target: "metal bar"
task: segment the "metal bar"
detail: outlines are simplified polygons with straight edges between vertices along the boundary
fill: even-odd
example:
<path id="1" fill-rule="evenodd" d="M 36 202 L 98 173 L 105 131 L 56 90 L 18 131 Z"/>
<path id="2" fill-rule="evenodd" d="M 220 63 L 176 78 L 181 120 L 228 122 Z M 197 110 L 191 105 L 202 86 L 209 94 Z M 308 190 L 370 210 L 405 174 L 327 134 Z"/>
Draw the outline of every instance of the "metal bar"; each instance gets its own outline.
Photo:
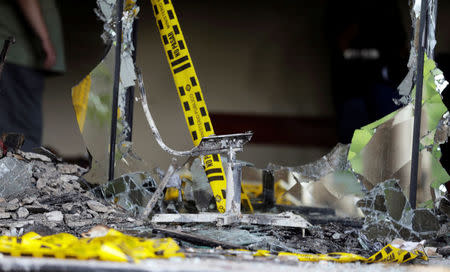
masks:
<path id="1" fill-rule="evenodd" d="M 299 214 L 307 216 L 311 215 L 326 216 L 335 216 L 336 214 L 334 209 L 330 208 L 317 207 L 305 206 L 295 206 L 281 205 L 275 204 L 277 205 L 274 205 L 277 210 L 281 212 L 288 212 L 288 211 L 292 212 L 296 214 Z"/>
<path id="2" fill-rule="evenodd" d="M 235 180 L 235 176 L 234 174 L 237 166 L 236 163 L 236 151 L 230 146 L 227 155 L 228 153 L 228 160 L 226 174 L 226 178 L 227 182 L 226 187 L 226 214 L 229 215 L 236 215 L 236 216 L 240 214 L 241 206 L 241 180 Z"/>
<path id="3" fill-rule="evenodd" d="M 263 170 L 263 175 L 262 179 L 263 187 L 263 205 L 268 209 L 270 209 L 274 207 L 275 203 L 275 191 L 274 186 L 275 182 L 274 181 L 274 177 L 272 172 L 268 170 Z"/>
<path id="4" fill-rule="evenodd" d="M 419 27 L 419 38 L 417 60 L 417 68 L 416 91 L 415 101 L 414 116 L 413 138 L 412 151 L 411 168 L 410 191 L 409 199 L 412 208 L 416 207 L 417 186 L 419 167 L 419 156 L 420 134 L 422 104 L 423 75 L 424 65 L 424 52 L 426 40 L 425 31 L 425 26 L 427 21 L 427 17 L 428 0 L 422 0 L 421 3 L 420 26 Z"/>
<path id="5" fill-rule="evenodd" d="M 7 53 L 8 50 L 10 45 L 15 43 L 15 38 L 13 37 L 8 37 L 4 42 L 4 44 L 2 50 L 0 54 L 0 62 L 4 63 L 3 62 L 5 61 Z"/>
<path id="6" fill-rule="evenodd" d="M 173 158 L 171 163 L 164 177 L 161 182 L 158 186 L 152 197 L 148 203 L 147 204 L 145 208 L 142 216 L 144 220 L 147 219 L 152 212 L 158 200 L 163 199 L 164 197 L 164 190 L 166 187 L 170 179 L 175 172 L 176 170 L 176 159 Z"/>
<path id="7" fill-rule="evenodd" d="M 146 93 L 141 71 L 138 67 L 135 67 L 141 99 L 141 103 L 145 116 L 155 138 L 155 139 L 161 148 L 172 156 L 188 156 L 192 157 L 206 155 L 225 153 L 228 151 L 228 147 L 233 147 L 236 152 L 243 150 L 243 145 L 250 141 L 253 134 L 250 132 L 238 134 L 222 135 L 218 136 L 214 135 L 202 138 L 201 142 L 196 146 L 190 150 L 180 151 L 175 150 L 166 145 L 162 139 L 152 116 L 147 102 Z"/>
<path id="8" fill-rule="evenodd" d="M 187 214 L 179 213 L 181 214 L 156 214 L 152 217 L 151 222 L 156 224 L 179 223 L 215 223 L 220 226 L 233 224 L 236 223 L 263 225 L 286 227 L 301 228 L 306 229 L 312 226 L 304 217 L 288 212 L 278 214 L 261 213 L 257 214 L 249 214 L 233 215 L 217 213 L 209 213 Z"/>
<path id="9" fill-rule="evenodd" d="M 113 92 L 112 110 L 111 129 L 110 144 L 109 177 L 109 181 L 114 179 L 115 153 L 116 140 L 117 128 L 117 116 L 118 102 L 118 98 L 120 79 L 121 54 L 122 44 L 122 24 L 123 4 L 123 0 L 117 0 L 116 4 L 117 8 L 116 38 L 116 45 L 115 66 L 115 70 Z"/>
<path id="10" fill-rule="evenodd" d="M 135 86 L 132 86 L 127 89 L 126 97 L 125 110 L 125 114 L 126 120 L 130 128 L 130 130 L 127 136 L 126 140 L 130 142 L 132 141 L 133 124 L 134 110 L 134 102 Z M 133 50 L 132 58 L 134 63 L 136 62 L 137 50 L 137 34 L 138 22 L 138 18 L 135 18 L 134 22 L 133 23 L 132 42 L 134 47 L 134 52 Z"/>
<path id="11" fill-rule="evenodd" d="M 152 231 L 155 232 L 162 233 L 170 237 L 189 242 L 198 245 L 212 247 L 221 247 L 224 249 L 233 249 L 242 248 L 242 246 L 236 245 L 226 242 L 224 242 L 207 237 L 205 237 L 198 235 L 190 233 L 182 232 L 182 231 L 166 229 L 162 228 L 153 228 Z"/>

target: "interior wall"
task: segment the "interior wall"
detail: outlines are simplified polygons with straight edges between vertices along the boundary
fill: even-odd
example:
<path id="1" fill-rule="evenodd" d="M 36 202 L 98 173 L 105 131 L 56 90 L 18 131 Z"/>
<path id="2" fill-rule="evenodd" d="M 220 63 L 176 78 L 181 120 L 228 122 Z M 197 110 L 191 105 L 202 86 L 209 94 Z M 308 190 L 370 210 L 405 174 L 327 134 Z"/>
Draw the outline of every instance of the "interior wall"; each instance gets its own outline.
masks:
<path id="1" fill-rule="evenodd" d="M 331 100 L 328 47 L 326 37 L 325 12 L 326 0 L 308 1 L 225 1 L 186 1 L 174 0 L 174 5 L 193 60 L 208 107 L 210 112 L 269 114 L 292 116 L 333 117 L 334 111 Z M 44 98 L 44 145 L 52 148 L 64 157 L 85 156 L 85 148 L 76 124 L 75 116 L 71 105 L 70 88 L 83 78 L 100 61 L 104 48 L 99 36 L 103 26 L 93 13 L 95 0 L 80 6 L 78 1 L 66 0 L 62 6 L 66 45 L 68 69 L 64 76 L 48 78 Z M 163 50 L 150 5 L 148 1 L 140 1 L 141 9 L 138 28 L 137 63 L 142 70 L 152 113 L 163 137 L 169 146 L 178 149 L 186 149 L 192 147 L 178 98 Z M 327 152 L 328 148 L 288 146 L 273 146 L 249 144 L 244 153 L 238 154 L 238 158 L 253 162 L 261 168 L 271 162 L 287 165 L 298 165 L 318 158 Z M 138 154 L 148 161 L 164 168 L 170 159 L 156 144 L 146 123 L 139 103 L 136 103 L 133 139 Z M 449 49 L 450 41 L 444 33 L 438 34 L 438 52 Z M 403 10 L 405 27 L 409 27 L 407 1 L 399 1 Z M 440 14 L 450 9 L 450 3 L 441 3 Z M 449 20 L 442 15 L 439 20 Z"/>
<path id="2" fill-rule="evenodd" d="M 251 1 L 239 5 L 237 1 L 211 5 L 204 1 L 197 1 L 193 4 L 179 1 L 174 3 L 199 79 L 210 112 L 230 112 L 312 116 L 333 115 L 329 90 L 328 74 L 328 57 L 321 29 L 323 17 L 322 0 L 303 9 L 294 10 L 288 6 L 268 4 L 251 5 Z M 150 8 L 143 7 L 140 17 L 138 51 L 138 65 L 142 68 L 151 109 L 164 139 L 171 146 L 181 149 L 186 149 L 192 146 L 176 92 Z M 324 149 L 291 147 L 281 147 L 250 144 L 243 154 L 239 154 L 238 158 L 249 160 L 262 168 L 269 162 L 297 165 L 318 158 L 328 150 Z M 136 150 L 145 150 L 156 158 L 168 157 L 161 152 L 150 136 L 148 126 L 135 126 Z M 136 109 L 137 125 L 143 118 L 139 105 Z M 281 131 L 278 133 L 289 133 L 289 131 Z"/>

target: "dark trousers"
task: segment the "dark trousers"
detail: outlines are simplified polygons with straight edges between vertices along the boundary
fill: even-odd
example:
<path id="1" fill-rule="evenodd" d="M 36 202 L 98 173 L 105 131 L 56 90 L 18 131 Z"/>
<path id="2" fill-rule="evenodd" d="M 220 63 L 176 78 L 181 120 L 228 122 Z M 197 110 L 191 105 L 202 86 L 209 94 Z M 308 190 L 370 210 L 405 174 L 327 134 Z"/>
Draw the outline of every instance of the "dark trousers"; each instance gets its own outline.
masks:
<path id="1" fill-rule="evenodd" d="M 44 85 L 44 76 L 42 72 L 22 66 L 6 63 L 0 81 L 0 134 L 5 133 L 21 133 L 25 135 L 25 142 L 22 148 L 25 151 L 32 151 L 33 148 L 41 146 L 42 140 L 42 96 Z"/>

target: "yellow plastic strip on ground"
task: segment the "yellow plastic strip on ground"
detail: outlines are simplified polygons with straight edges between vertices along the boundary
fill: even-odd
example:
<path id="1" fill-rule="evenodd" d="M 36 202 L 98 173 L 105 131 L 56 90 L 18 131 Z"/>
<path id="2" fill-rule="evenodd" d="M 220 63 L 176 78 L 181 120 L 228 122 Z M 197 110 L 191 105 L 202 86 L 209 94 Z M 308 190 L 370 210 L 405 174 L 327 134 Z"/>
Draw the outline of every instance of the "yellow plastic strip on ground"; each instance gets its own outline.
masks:
<path id="1" fill-rule="evenodd" d="M 214 134 L 213 127 L 207 109 L 197 76 L 178 20 L 173 6 L 170 0 L 151 0 L 156 21 L 161 37 L 164 48 L 175 83 L 184 114 L 194 145 L 198 145 L 203 137 L 206 137 Z M 220 155 L 206 155 L 203 159 L 206 174 L 215 197 L 218 211 L 222 213 L 225 212 L 225 205 L 226 179 L 224 170 L 222 166 Z M 243 195 L 244 204 L 253 212 L 253 209 L 247 196 Z"/>
<path id="2" fill-rule="evenodd" d="M 144 239 L 126 235 L 111 228 L 105 236 L 94 238 L 83 238 L 79 239 L 70 234 L 62 233 L 43 237 L 33 232 L 28 233 L 19 238 L 14 237 L 0 236 L 0 253 L 6 254 L 15 257 L 47 257 L 63 259 L 72 259 L 85 260 L 94 259 L 106 261 L 127 262 L 138 262 L 141 260 L 152 258 L 158 258 L 185 257 L 180 248 L 174 240 L 170 238 L 158 239 Z M 429 260 L 424 252 L 419 250 L 409 251 L 396 248 L 389 244 L 380 251 L 367 258 L 355 254 L 347 253 L 311 254 L 301 254 L 284 252 L 280 252 L 277 256 L 295 256 L 299 261 L 308 262 L 329 261 L 343 263 L 355 262 L 370 263 L 405 263 L 415 259 Z M 275 256 L 266 250 L 259 250 L 252 254 L 256 257 L 268 257 Z"/>
<path id="3" fill-rule="evenodd" d="M 382 262 L 391 262 L 404 263 L 417 258 L 425 260 L 429 260 L 427 256 L 424 252 L 419 250 L 415 250 L 412 252 L 405 250 L 396 248 L 389 244 L 381 250 L 375 254 L 368 258 L 367 263 Z"/>
<path id="4" fill-rule="evenodd" d="M 359 255 L 348 253 L 342 253 L 316 254 L 301 254 L 284 252 L 280 252 L 277 256 L 293 256 L 297 257 L 299 261 L 306 262 L 331 261 L 342 263 L 357 262 L 357 261 L 365 263 L 405 263 L 414 259 L 419 259 L 428 260 L 428 258 L 423 251 L 416 250 L 412 252 L 401 249 L 396 248 L 389 244 L 382 249 L 368 258 L 363 257 Z M 267 256 L 268 252 L 266 251 L 259 251 L 253 256 Z"/>
<path id="5" fill-rule="evenodd" d="M 72 88 L 72 97 L 73 105 L 76 114 L 77 120 L 81 133 L 83 132 L 87 109 L 88 105 L 88 101 L 91 84 L 91 75 L 87 75 L 79 84 Z"/>
<path id="6" fill-rule="evenodd" d="M 170 238 L 158 239 L 145 239 L 129 236 L 112 229 L 110 229 L 106 236 L 94 238 L 83 238 L 79 239 L 72 235 L 65 233 L 42 237 L 34 232 L 27 233 L 20 238 L 3 236 L 0 237 L 0 253 L 7 254 L 14 257 L 28 256 L 33 257 L 47 257 L 63 259 L 74 259 L 83 260 L 96 259 L 105 261 L 128 262 L 138 262 L 143 259 L 158 258 L 184 257 L 184 254 L 180 252 L 180 248 L 174 240 Z"/>
<path id="7" fill-rule="evenodd" d="M 255 257 L 267 257 L 271 256 L 270 251 L 266 250 L 257 250 L 257 252 L 252 255 Z"/>

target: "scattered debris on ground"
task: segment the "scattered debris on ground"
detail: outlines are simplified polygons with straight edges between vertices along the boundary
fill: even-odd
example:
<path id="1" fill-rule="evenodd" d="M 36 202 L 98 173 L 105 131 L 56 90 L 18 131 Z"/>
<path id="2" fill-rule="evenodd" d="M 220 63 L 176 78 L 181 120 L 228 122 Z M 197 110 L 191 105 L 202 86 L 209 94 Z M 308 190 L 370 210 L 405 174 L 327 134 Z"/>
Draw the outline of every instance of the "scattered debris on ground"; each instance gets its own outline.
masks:
<path id="1" fill-rule="evenodd" d="M 9 153 L 0 160 L 0 230 L 2 235 L 17 236 L 32 231 L 45 235 L 66 232 L 79 236 L 90 228 L 98 224 L 104 224 L 119 229 L 139 226 L 143 221 L 131 218 L 122 209 L 96 197 L 92 192 L 86 190 L 83 181 L 80 177 L 88 170 L 77 165 L 69 164 L 58 161 L 53 161 L 45 155 L 18 151 L 18 153 Z"/>
<path id="2" fill-rule="evenodd" d="M 449 225 L 448 217 L 443 213 L 433 214 L 424 213 L 425 209 L 412 210 L 405 199 L 398 185 L 394 180 L 383 183 L 371 190 L 361 202 L 367 204 L 361 208 L 367 214 L 365 219 L 353 218 L 340 218 L 324 208 L 289 209 L 315 223 L 308 229 L 254 225 L 248 224 L 221 226 L 213 224 L 153 224 L 142 218 L 136 204 L 131 205 L 127 202 L 134 197 L 148 203 L 157 184 L 144 173 L 137 173 L 126 175 L 107 185 L 94 187 L 81 177 L 88 169 L 54 160 L 44 155 L 17 151 L 17 153 L 10 152 L 0 160 L 0 183 L 3 187 L 0 194 L 0 228 L 2 235 L 16 237 L 31 232 L 44 236 L 66 233 L 79 237 L 91 238 L 106 235 L 110 227 L 129 235 L 150 238 L 173 238 L 187 257 L 201 257 L 216 258 L 222 255 L 229 255 L 229 250 L 248 250 L 253 253 L 265 251 L 276 256 L 283 252 L 294 254 L 326 254 L 332 252 L 343 252 L 370 257 L 389 243 L 401 249 L 403 248 L 391 238 L 403 237 L 407 240 L 427 239 L 420 250 L 432 257 L 448 256 L 448 231 L 443 230 Z M 401 215 L 412 219 L 408 237 L 400 236 L 405 230 L 395 229 L 401 224 L 405 228 Z M 413 223 L 415 219 L 403 209 L 426 217 L 417 224 Z M 108 195 L 100 193 L 110 190 L 115 184 L 116 204 L 110 202 L 114 194 Z M 419 225 L 433 227 L 434 232 L 413 229 Z M 447 208 L 445 199 L 440 206 L 444 212 Z M 378 232 L 376 235 L 369 232 L 373 225 Z M 165 206 L 171 202 L 166 200 L 159 204 Z M 376 215 L 385 218 L 378 223 Z M 384 229 L 376 224 L 384 225 L 391 223 Z M 412 252 L 418 248 L 405 248 Z M 140 185 L 133 184 L 137 179 Z M 396 205 L 390 205 L 394 199 Z M 281 206 L 271 209 L 279 210 Z M 21 186 L 16 186 L 19 181 Z M 404 207 L 398 203 L 404 203 Z M 126 209 L 132 207 L 137 209 Z"/>

